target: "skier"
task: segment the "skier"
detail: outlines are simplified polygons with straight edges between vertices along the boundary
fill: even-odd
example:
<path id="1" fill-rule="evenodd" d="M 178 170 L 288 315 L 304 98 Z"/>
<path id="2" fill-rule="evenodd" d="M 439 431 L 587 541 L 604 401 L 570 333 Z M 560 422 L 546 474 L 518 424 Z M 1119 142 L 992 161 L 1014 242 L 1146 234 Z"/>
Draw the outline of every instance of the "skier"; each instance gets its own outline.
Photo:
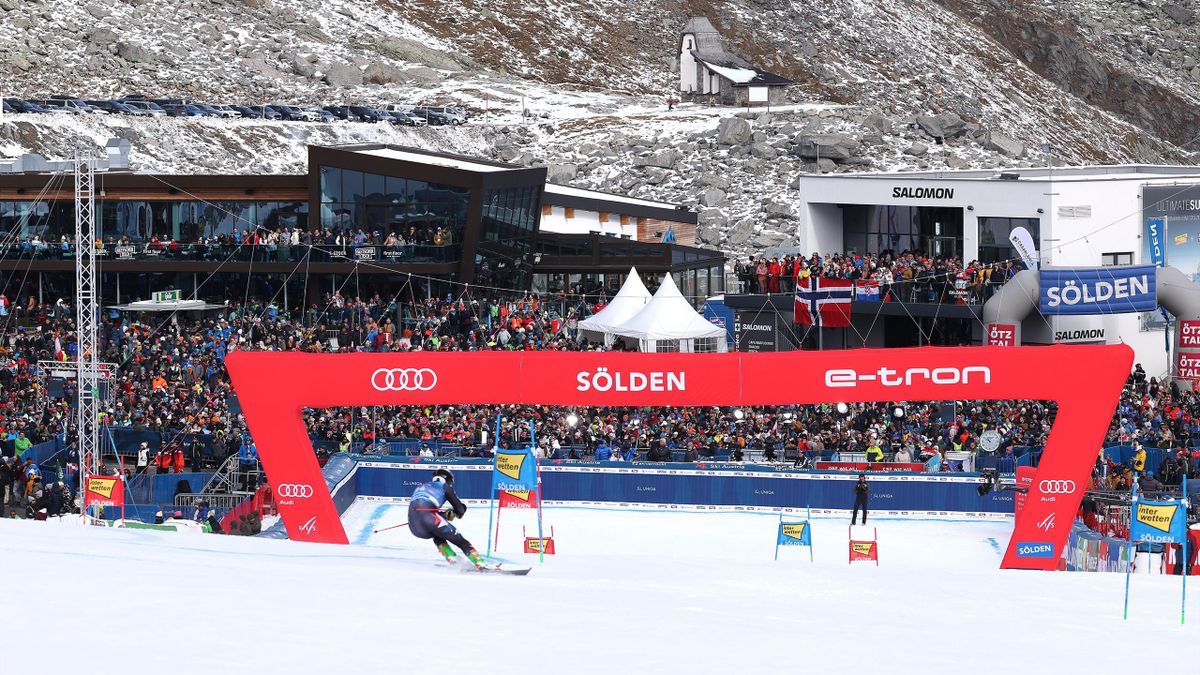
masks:
<path id="1" fill-rule="evenodd" d="M 448 562 L 454 563 L 456 555 L 448 543 L 458 546 L 476 568 L 483 569 L 485 564 L 472 545 L 456 529 L 449 521 L 463 516 L 467 509 L 455 493 L 453 486 L 454 477 L 450 469 L 440 468 L 434 471 L 432 480 L 417 487 L 413 494 L 409 505 L 408 524 L 411 534 L 422 539 L 432 539 L 440 552 Z M 452 507 L 442 511 L 442 506 L 448 501 Z"/>

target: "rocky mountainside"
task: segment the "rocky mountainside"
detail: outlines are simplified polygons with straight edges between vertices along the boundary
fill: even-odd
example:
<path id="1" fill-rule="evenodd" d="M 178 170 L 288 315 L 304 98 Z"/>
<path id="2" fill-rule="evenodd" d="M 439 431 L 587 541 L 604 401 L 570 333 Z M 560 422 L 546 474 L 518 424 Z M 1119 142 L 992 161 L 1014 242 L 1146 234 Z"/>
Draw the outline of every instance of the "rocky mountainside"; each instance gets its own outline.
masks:
<path id="1" fill-rule="evenodd" d="M 0 121 L 0 151 L 9 156 L 30 151 L 61 157 L 79 140 L 100 144 L 113 135 L 131 139 L 138 168 L 174 172 L 301 171 L 306 143 L 392 142 L 550 165 L 552 180 L 688 204 L 701 210 L 703 240 L 731 251 L 795 241 L 796 178 L 804 172 L 1019 166 L 1044 163 L 1193 162 L 1200 148 L 1200 21 L 1191 1 L 1135 0 L 668 0 L 652 3 L 617 0 L 262 0 L 0 0 L 0 89 L 6 96 L 43 97 L 59 92 L 99 98 L 134 93 L 222 102 L 462 103 L 477 112 L 471 125 L 454 129 L 394 129 L 361 124 L 313 125 L 248 121 L 7 116 Z M 796 81 L 785 108 L 750 112 L 685 104 L 667 112 L 664 100 L 672 91 L 678 27 L 691 15 L 708 16 L 725 36 L 733 52 Z"/>

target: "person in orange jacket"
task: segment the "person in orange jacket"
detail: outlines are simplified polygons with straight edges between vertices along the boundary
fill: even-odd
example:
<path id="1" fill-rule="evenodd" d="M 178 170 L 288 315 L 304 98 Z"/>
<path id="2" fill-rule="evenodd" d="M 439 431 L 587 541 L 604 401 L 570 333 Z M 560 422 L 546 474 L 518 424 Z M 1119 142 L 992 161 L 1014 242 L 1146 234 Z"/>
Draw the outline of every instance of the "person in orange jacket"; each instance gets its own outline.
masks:
<path id="1" fill-rule="evenodd" d="M 185 457 L 182 447 L 177 445 L 174 450 L 173 455 L 174 474 L 182 473 L 184 469 Z"/>

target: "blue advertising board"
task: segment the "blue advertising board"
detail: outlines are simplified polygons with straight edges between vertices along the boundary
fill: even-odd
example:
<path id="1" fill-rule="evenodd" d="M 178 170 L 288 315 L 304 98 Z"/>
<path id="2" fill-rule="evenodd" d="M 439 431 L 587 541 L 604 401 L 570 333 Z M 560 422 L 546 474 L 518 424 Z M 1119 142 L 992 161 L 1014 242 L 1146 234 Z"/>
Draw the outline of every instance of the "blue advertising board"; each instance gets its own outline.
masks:
<path id="1" fill-rule="evenodd" d="M 1040 270 L 1039 310 L 1044 315 L 1090 315 L 1153 311 L 1157 308 L 1156 283 L 1156 268 L 1152 265 L 1092 268 L 1053 268 Z"/>

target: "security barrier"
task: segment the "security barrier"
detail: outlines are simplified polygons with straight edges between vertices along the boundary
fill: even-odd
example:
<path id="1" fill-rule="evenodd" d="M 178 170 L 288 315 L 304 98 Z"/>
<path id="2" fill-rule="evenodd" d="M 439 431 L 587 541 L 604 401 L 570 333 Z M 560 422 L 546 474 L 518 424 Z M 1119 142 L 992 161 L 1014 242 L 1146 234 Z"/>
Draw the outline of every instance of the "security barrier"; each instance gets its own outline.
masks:
<path id="1" fill-rule="evenodd" d="M 853 485 L 857 475 L 834 472 L 780 471 L 766 465 L 710 464 L 641 464 L 618 462 L 551 462 L 542 464 L 542 478 L 547 498 L 554 501 L 768 508 L 810 506 L 814 509 L 849 509 L 853 502 Z M 982 516 L 1013 513 L 1012 493 L 977 494 L 980 477 L 976 474 L 933 475 L 921 474 L 880 474 L 870 476 L 872 514 Z M 356 497 L 407 498 L 416 486 L 428 480 L 434 466 L 452 466 L 456 476 L 455 490 L 465 499 L 486 499 L 489 493 L 491 463 L 484 460 L 395 460 L 361 457 L 352 473 L 353 490 L 338 489 L 333 493 L 340 512 Z"/>

